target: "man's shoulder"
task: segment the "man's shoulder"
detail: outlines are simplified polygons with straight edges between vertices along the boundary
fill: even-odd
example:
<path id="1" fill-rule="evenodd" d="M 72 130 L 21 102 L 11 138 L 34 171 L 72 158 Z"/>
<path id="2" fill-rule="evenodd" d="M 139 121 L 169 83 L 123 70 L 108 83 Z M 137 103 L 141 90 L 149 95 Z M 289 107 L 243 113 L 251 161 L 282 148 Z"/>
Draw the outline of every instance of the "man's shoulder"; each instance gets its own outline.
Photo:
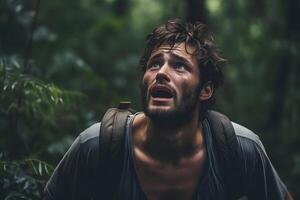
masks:
<path id="1" fill-rule="evenodd" d="M 265 150 L 263 145 L 259 137 L 259 136 L 249 129 L 241 125 L 234 122 L 231 122 L 233 126 L 235 133 L 236 134 L 239 146 L 242 148 L 244 154 L 245 153 L 253 153 L 258 151 L 262 153 L 263 151 L 265 154 Z"/>
<path id="2" fill-rule="evenodd" d="M 233 126 L 236 136 L 239 137 L 246 138 L 253 141 L 254 142 L 259 143 L 260 141 L 259 136 L 249 129 L 241 125 L 234 122 L 231 122 Z"/>
<path id="3" fill-rule="evenodd" d="M 71 148 L 71 149 L 73 148 L 77 149 L 83 154 L 96 154 L 98 153 L 99 145 L 99 135 L 100 127 L 101 123 L 95 123 L 80 133 L 74 142 Z"/>
<path id="4" fill-rule="evenodd" d="M 97 140 L 99 137 L 100 125 L 102 124 L 99 122 L 97 123 L 95 123 L 83 131 L 79 134 L 80 142 L 82 144 L 90 142 L 92 140 Z"/>

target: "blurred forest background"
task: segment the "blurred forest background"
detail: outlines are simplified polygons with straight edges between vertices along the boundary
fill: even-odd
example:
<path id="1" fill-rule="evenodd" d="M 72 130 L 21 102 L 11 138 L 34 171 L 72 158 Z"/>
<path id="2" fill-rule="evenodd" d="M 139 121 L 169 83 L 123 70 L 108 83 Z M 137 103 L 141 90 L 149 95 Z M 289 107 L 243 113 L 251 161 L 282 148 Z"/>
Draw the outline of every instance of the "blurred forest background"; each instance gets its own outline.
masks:
<path id="1" fill-rule="evenodd" d="M 117 105 L 120 100 L 131 100 L 134 108 L 140 109 L 139 91 L 137 63 L 144 47 L 145 36 L 156 26 L 173 17 L 191 21 L 201 20 L 208 24 L 215 34 L 215 38 L 228 60 L 225 84 L 218 95 L 216 109 L 226 113 L 232 120 L 248 127 L 258 134 L 263 142 L 275 167 L 295 198 L 300 200 L 300 138 L 299 133 L 300 121 L 300 32 L 299 28 L 300 10 L 299 1 L 295 0 L 185 0 L 105 0 L 101 1 L 91 0 L 53 0 L 49 1 L 33 0 L 0 0 L 0 143 L 0 199 L 40 199 L 45 182 L 62 156 L 77 135 L 91 124 L 100 120 L 103 113 L 110 106 Z"/>

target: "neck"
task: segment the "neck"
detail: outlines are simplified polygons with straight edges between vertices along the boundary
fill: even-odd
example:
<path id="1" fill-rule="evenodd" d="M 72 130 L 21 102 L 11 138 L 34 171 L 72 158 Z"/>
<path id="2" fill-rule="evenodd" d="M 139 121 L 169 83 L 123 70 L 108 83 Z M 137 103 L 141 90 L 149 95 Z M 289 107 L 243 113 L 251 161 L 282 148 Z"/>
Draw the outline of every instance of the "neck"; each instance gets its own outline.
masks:
<path id="1" fill-rule="evenodd" d="M 203 136 L 201 122 L 200 124 L 198 113 L 194 113 L 190 121 L 183 124 L 178 125 L 176 124 L 165 126 L 155 123 L 145 115 L 141 116 L 143 121 L 142 126 L 140 126 L 138 137 L 135 140 L 138 147 L 142 149 L 145 153 L 157 160 L 165 162 L 177 163 L 181 161 L 182 159 L 187 158 L 193 155 L 203 148 Z"/>

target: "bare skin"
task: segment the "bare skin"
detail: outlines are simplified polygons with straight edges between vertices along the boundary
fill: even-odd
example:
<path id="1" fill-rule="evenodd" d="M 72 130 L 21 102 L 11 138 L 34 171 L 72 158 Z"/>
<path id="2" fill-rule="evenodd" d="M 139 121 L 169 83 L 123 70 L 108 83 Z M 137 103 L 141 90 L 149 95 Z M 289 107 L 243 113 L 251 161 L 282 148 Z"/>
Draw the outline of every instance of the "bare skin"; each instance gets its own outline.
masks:
<path id="1" fill-rule="evenodd" d="M 171 140 L 153 137 L 149 132 L 152 127 L 150 128 L 148 124 L 150 120 L 143 114 L 138 115 L 134 121 L 134 132 L 133 136 L 134 144 L 134 155 L 138 178 L 141 186 L 148 199 L 152 200 L 167 199 L 179 200 L 180 199 L 192 199 L 193 195 L 198 184 L 204 168 L 206 155 L 203 139 L 203 134 L 201 128 L 196 128 L 190 138 L 190 139 L 183 138 L 185 136 L 183 132 L 177 134 L 177 141 L 172 142 Z"/>
<path id="2" fill-rule="evenodd" d="M 201 100 L 205 100 L 211 97 L 212 93 L 212 87 L 208 86 L 199 92 L 197 102 L 189 120 L 182 124 L 157 124 L 144 114 L 140 114 L 135 117 L 133 124 L 134 163 L 137 170 L 137 174 L 139 182 L 147 198 L 151 200 L 165 200 L 169 199 L 176 200 L 185 200 L 192 199 L 196 189 L 204 173 L 206 157 L 206 153 L 203 133 L 198 112 Z M 185 86 L 189 88 L 194 88 L 200 83 L 199 76 L 199 71 L 196 59 L 185 50 L 194 50 L 189 47 L 186 49 L 185 45 L 181 44 L 172 49 L 168 46 L 160 47 L 152 53 L 149 60 L 150 64 L 144 75 L 143 80 L 148 87 L 147 107 L 151 112 L 160 111 L 167 112 L 177 108 L 182 102 Z M 151 88 L 157 84 L 158 79 L 163 79 L 165 84 L 174 92 L 174 97 L 170 98 L 157 98 L 150 94 Z M 181 66 L 182 61 L 187 66 Z"/>

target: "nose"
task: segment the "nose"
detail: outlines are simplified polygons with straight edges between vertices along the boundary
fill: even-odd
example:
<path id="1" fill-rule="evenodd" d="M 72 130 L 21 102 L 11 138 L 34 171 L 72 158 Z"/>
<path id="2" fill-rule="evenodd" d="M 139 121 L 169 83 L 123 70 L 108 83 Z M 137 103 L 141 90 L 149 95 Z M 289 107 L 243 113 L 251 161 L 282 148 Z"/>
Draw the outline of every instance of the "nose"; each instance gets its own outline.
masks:
<path id="1" fill-rule="evenodd" d="M 164 81 L 169 82 L 170 80 L 169 74 L 168 72 L 168 68 L 169 68 L 167 63 L 165 63 L 159 70 L 156 75 L 156 81 L 158 82 L 162 82 Z"/>

